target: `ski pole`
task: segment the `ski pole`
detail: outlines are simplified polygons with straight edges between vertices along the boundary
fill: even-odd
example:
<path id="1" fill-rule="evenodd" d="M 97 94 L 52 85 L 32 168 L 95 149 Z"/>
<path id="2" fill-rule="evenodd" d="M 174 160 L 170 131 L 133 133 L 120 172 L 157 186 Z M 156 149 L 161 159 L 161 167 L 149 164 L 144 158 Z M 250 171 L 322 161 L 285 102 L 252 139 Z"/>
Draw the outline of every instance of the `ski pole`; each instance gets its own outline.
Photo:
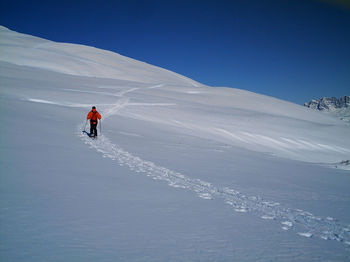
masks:
<path id="1" fill-rule="evenodd" d="M 84 132 L 86 130 L 87 120 L 89 119 L 86 119 L 85 125 L 84 128 Z"/>
<path id="2" fill-rule="evenodd" d="M 100 136 L 102 133 L 101 128 L 102 130 L 102 120 L 100 118 Z"/>

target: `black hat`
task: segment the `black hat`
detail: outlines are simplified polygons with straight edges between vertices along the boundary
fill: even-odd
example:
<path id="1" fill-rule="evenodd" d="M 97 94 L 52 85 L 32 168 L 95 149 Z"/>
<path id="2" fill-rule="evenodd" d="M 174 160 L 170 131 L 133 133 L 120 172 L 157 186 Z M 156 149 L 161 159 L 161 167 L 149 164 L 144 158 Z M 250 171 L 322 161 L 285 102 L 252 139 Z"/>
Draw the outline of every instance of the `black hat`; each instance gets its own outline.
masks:
<path id="1" fill-rule="evenodd" d="M 92 109 L 96 109 L 95 105 L 94 107 L 93 105 Z"/>

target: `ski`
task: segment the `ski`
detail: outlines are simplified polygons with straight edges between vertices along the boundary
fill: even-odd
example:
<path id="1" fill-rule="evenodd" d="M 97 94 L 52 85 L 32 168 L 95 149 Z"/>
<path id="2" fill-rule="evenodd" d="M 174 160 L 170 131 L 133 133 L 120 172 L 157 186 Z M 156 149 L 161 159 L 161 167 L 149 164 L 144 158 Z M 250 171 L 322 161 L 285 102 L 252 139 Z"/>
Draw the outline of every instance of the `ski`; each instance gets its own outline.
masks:
<path id="1" fill-rule="evenodd" d="M 91 138 L 94 139 L 96 138 L 93 134 L 89 133 L 88 132 L 84 130 L 85 131 L 81 131 Z"/>

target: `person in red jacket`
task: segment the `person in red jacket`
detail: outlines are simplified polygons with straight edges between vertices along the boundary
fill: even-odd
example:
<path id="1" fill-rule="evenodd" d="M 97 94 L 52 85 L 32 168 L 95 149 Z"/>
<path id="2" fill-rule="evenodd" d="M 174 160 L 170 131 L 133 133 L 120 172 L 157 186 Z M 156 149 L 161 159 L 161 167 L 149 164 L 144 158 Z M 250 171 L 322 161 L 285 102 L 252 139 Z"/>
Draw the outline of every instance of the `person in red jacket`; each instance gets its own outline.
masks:
<path id="1" fill-rule="evenodd" d="M 89 121 L 90 119 L 90 136 L 95 137 L 97 137 L 97 128 L 98 120 L 101 119 L 101 116 L 98 111 L 97 111 L 95 106 L 93 106 L 91 111 L 88 113 L 87 118 Z"/>

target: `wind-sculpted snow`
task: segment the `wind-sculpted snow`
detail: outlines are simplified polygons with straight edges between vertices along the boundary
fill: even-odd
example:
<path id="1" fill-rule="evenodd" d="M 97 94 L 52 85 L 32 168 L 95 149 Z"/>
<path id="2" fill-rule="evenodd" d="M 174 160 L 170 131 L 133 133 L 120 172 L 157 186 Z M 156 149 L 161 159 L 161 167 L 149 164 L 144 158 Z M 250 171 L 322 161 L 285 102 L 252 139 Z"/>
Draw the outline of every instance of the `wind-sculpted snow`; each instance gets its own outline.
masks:
<path id="1" fill-rule="evenodd" d="M 350 248 L 350 225 L 343 224 L 332 217 L 323 217 L 317 216 L 307 211 L 296 209 L 286 207 L 277 202 L 267 201 L 258 196 L 249 196 L 229 187 L 217 187 L 211 183 L 199 179 L 191 178 L 185 175 L 140 158 L 124 150 L 110 141 L 106 136 L 102 135 L 96 140 L 91 139 L 81 132 L 80 128 L 78 128 L 78 134 L 84 142 L 92 148 L 103 154 L 103 157 L 107 157 L 117 162 L 121 166 L 126 166 L 131 170 L 137 173 L 144 174 L 153 179 L 163 181 L 172 187 L 185 189 L 193 192 L 201 198 L 209 200 L 212 199 L 220 199 L 232 207 L 234 211 L 244 213 L 250 213 L 260 217 L 266 220 L 273 220 L 280 225 L 283 230 L 294 230 L 298 235 L 309 238 L 316 237 L 326 240 L 335 240 Z"/>

